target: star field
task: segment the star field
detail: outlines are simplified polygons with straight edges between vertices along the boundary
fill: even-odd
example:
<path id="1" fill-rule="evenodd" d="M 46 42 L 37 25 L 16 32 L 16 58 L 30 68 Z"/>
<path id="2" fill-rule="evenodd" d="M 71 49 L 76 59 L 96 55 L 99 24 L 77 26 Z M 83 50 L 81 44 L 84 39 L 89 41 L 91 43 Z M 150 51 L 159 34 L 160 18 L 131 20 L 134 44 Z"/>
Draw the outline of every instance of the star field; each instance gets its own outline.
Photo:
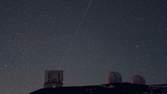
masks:
<path id="1" fill-rule="evenodd" d="M 107 72 L 111 70 L 120 72 L 122 74 L 124 81 L 129 81 L 131 76 L 135 74 L 141 74 L 147 79 L 147 83 L 167 83 L 167 73 L 165 72 L 167 67 L 167 18 L 167 0 L 1 0 L 0 3 L 0 75 L 0 91 L 4 94 L 20 94 L 27 93 L 42 87 L 44 72 L 47 69 L 55 69 L 62 68 L 65 72 L 65 85 L 75 85 L 98 84 L 105 83 L 105 76 Z"/>

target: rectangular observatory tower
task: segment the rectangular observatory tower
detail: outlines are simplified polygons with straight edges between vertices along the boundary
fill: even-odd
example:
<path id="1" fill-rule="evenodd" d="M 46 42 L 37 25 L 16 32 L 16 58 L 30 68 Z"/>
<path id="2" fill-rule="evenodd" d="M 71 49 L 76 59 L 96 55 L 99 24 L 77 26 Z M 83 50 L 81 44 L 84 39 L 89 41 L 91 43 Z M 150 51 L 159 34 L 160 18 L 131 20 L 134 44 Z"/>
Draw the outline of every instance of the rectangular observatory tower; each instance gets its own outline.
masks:
<path id="1" fill-rule="evenodd" d="M 56 87 L 62 87 L 63 85 L 63 71 L 61 70 L 49 70 L 45 71 L 45 79 L 44 86 L 45 88 Z"/>

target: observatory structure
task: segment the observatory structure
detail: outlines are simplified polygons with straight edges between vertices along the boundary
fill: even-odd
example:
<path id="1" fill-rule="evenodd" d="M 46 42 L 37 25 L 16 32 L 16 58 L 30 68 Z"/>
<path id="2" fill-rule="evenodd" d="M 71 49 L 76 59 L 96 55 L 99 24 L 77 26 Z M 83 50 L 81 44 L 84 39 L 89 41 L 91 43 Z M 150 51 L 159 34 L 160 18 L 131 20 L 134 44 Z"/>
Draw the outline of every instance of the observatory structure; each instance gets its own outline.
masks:
<path id="1" fill-rule="evenodd" d="M 109 72 L 108 75 L 107 80 L 109 81 L 106 83 L 110 84 L 117 83 L 121 83 L 122 82 L 122 78 L 120 73 L 118 72 Z"/>
<path id="2" fill-rule="evenodd" d="M 63 85 L 63 71 L 61 70 L 48 70 L 46 71 L 45 72 L 45 77 L 44 88 L 57 87 L 62 87 Z"/>
<path id="3" fill-rule="evenodd" d="M 146 83 L 145 78 L 143 76 L 139 75 L 134 75 L 132 78 L 132 83 L 135 84 L 141 84 L 145 85 Z"/>

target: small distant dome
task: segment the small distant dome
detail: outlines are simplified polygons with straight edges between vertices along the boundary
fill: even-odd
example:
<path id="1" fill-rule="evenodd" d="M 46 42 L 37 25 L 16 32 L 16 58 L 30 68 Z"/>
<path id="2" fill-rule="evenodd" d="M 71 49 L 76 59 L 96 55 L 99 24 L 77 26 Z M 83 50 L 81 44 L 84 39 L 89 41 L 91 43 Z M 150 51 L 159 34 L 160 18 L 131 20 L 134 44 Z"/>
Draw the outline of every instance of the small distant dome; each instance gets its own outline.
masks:
<path id="1" fill-rule="evenodd" d="M 122 82 L 122 78 L 120 73 L 118 72 L 109 72 L 108 77 L 108 84 L 117 83 L 121 83 Z"/>
<path id="2" fill-rule="evenodd" d="M 135 84 L 145 84 L 146 82 L 144 77 L 140 75 L 134 75 L 132 78 L 132 83 Z"/>

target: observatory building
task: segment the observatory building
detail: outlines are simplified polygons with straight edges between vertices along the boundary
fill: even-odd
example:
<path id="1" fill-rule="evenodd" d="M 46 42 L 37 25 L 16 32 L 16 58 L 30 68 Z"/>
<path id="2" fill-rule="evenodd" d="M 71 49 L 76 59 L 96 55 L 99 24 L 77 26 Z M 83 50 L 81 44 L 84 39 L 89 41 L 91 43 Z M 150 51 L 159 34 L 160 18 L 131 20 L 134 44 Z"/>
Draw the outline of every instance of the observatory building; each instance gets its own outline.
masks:
<path id="1" fill-rule="evenodd" d="M 48 70 L 46 71 L 45 72 L 45 77 L 44 88 L 58 87 L 62 87 L 63 85 L 63 71 L 61 70 Z"/>
<path id="2" fill-rule="evenodd" d="M 108 84 L 117 83 L 121 83 L 122 82 L 122 78 L 120 73 L 118 72 L 109 72 L 107 80 L 108 80 Z"/>
<path id="3" fill-rule="evenodd" d="M 140 75 L 134 75 L 132 78 L 132 83 L 135 84 L 144 84 L 142 85 L 146 84 L 145 78 Z"/>

